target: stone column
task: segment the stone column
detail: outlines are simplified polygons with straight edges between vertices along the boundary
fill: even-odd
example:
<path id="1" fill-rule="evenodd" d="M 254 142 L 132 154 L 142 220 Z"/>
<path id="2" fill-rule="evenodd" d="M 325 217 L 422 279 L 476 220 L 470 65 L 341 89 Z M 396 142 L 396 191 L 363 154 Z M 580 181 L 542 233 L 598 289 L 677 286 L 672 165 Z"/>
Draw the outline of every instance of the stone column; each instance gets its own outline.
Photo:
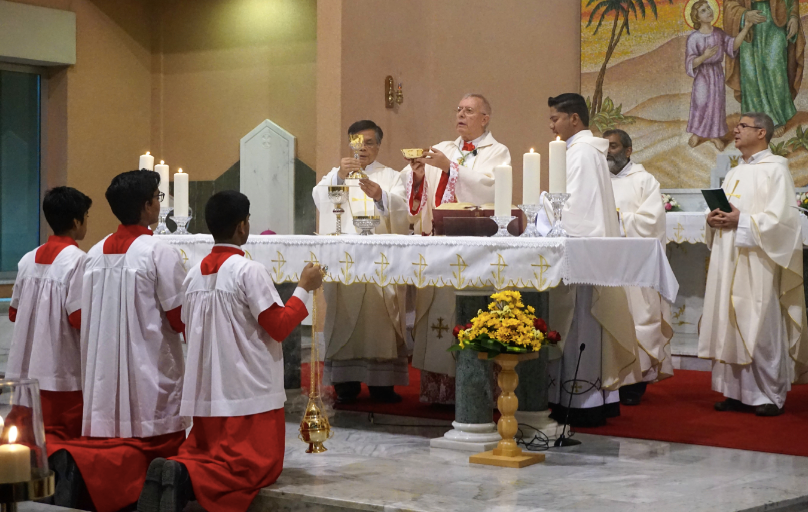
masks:
<path id="1" fill-rule="evenodd" d="M 452 424 L 454 428 L 440 438 L 431 439 L 430 447 L 476 452 L 492 450 L 501 439 L 493 419 L 494 404 L 492 391 L 493 373 L 493 361 L 479 359 L 476 352 L 466 350 L 456 352 L 456 379 L 455 420 Z M 486 309 L 490 301 L 491 290 L 467 292 L 458 291 L 456 295 L 456 316 L 458 324 L 468 323 L 480 309 Z"/>

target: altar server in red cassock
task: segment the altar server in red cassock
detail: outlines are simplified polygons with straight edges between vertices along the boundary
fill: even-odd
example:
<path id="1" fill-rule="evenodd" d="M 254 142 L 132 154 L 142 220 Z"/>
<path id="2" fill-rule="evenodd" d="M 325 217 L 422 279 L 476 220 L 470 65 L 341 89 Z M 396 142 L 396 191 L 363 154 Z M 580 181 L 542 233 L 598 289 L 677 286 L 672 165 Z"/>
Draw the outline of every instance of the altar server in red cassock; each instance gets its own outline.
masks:
<path id="1" fill-rule="evenodd" d="M 45 194 L 42 207 L 46 219 L 54 233 L 45 244 L 26 254 L 19 262 L 17 276 L 13 290 L 9 318 L 15 325 L 5 377 L 9 379 L 38 379 L 39 383 L 43 417 L 48 445 L 57 440 L 81 437 L 82 404 L 80 351 L 79 340 L 80 335 L 82 282 L 87 255 L 78 246 L 77 241 L 84 238 L 88 227 L 87 219 L 92 200 L 80 191 L 69 187 L 56 187 Z"/>
<path id="2" fill-rule="evenodd" d="M 189 420 L 179 415 L 184 367 L 180 333 L 184 330 L 181 319 L 182 283 L 186 275 L 179 251 L 153 236 L 149 226 L 157 222 L 160 206 L 159 173 L 139 169 L 116 176 L 105 193 L 114 215 L 122 222 L 117 230 L 89 250 L 83 282 L 81 348 L 84 407 L 83 411 L 82 438 L 55 445 L 67 451 L 54 454 L 56 471 L 68 475 L 59 481 L 70 489 L 60 495 L 57 482 L 56 505 L 79 505 L 82 478 L 94 506 L 100 512 L 115 511 L 135 503 L 142 488 L 148 466 L 154 458 L 174 455 L 184 440 Z"/>
<path id="3" fill-rule="evenodd" d="M 237 191 L 223 191 L 212 196 L 205 208 L 205 221 L 216 242 L 211 253 L 189 272 L 184 284 L 185 302 L 183 311 L 188 347 L 181 414 L 193 417 L 193 428 L 176 456 L 152 461 L 138 504 L 140 512 L 181 511 L 190 499 L 195 499 L 208 511 L 246 511 L 260 489 L 275 482 L 282 470 L 285 444 L 283 340 L 309 315 L 304 302 L 309 291 L 320 287 L 322 280 L 319 267 L 309 264 L 302 270 L 297 288 L 284 307 L 265 266 L 246 258 L 240 248 L 249 237 L 249 199 Z"/>

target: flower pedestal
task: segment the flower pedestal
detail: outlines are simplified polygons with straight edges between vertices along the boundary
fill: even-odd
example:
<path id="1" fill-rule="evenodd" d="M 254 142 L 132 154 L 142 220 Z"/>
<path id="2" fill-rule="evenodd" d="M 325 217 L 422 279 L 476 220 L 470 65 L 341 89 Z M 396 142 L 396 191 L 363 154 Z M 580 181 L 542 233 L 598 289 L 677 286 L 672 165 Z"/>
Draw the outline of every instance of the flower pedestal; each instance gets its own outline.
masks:
<path id="1" fill-rule="evenodd" d="M 494 357 L 494 362 L 500 366 L 501 371 L 497 380 L 502 392 L 497 402 L 497 406 L 501 414 L 497 427 L 501 439 L 495 449 L 476 454 L 469 458 L 470 463 L 516 468 L 521 468 L 545 461 L 545 454 L 539 453 L 524 452 L 516 443 L 514 437 L 518 430 L 518 423 L 514 415 L 518 407 L 518 400 L 514 392 L 518 385 L 518 376 L 514 369 L 519 362 L 539 358 L 538 352 L 523 354 L 500 354 Z M 484 360 L 488 360 L 488 354 L 484 352 L 478 352 L 478 358 Z"/>

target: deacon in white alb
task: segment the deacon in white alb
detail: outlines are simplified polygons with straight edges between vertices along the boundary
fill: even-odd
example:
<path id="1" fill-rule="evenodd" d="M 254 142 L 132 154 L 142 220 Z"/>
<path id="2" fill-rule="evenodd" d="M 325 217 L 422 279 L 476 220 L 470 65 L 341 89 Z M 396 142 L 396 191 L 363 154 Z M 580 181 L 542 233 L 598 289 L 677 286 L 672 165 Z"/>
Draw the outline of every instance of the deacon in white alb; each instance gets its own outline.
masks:
<path id="1" fill-rule="evenodd" d="M 66 442 L 64 447 L 74 458 L 97 510 L 119 510 L 136 502 L 149 464 L 153 458 L 174 455 L 184 439 L 189 420 L 180 416 L 184 364 L 180 334 L 184 328 L 181 320 L 182 284 L 186 273 L 178 250 L 153 236 L 149 226 L 157 223 L 160 209 L 159 173 L 140 169 L 115 176 L 105 194 L 114 214 L 122 222 L 118 229 L 89 250 L 83 282 L 81 348 L 84 408 L 82 432 L 86 438 Z M 110 487 L 111 481 L 120 483 Z"/>
<path id="2" fill-rule="evenodd" d="M 494 202 L 494 168 L 499 165 L 510 165 L 511 159 L 508 148 L 495 140 L 488 128 L 493 110 L 487 99 L 479 94 L 467 94 L 461 99 L 455 115 L 458 138 L 435 145 L 420 158 L 411 161 L 403 171 L 408 207 L 416 233 L 432 235 L 433 210 L 444 204 L 460 202 L 480 206 Z M 412 362 L 414 367 L 421 369 L 421 400 L 429 402 L 450 403 L 454 401 L 454 386 L 455 364 L 451 353 L 446 352 L 453 342 L 451 330 L 455 323 L 455 291 L 448 288 L 426 288 L 417 290 L 415 320 L 413 336 L 415 342 Z"/>
<path id="3" fill-rule="evenodd" d="M 405 290 L 404 286 L 390 285 L 383 287 L 373 284 L 347 286 L 327 282 L 323 292 L 328 305 L 324 327 L 324 335 L 326 347 L 324 382 L 334 384 L 338 399 L 342 403 L 354 401 L 361 391 L 361 382 L 365 383 L 374 399 L 385 402 L 396 402 L 401 400 L 392 387 L 409 383 L 407 364 L 408 351 L 405 342 L 404 312 Z M 350 172 L 363 170 L 368 177 L 359 181 L 359 187 L 352 187 L 349 204 L 343 204 L 342 228 L 345 233 L 356 233 L 352 221 L 353 215 L 378 214 L 381 218 L 375 233 L 408 234 L 409 220 L 405 201 L 402 174 L 376 161 L 383 136 L 382 129 L 372 121 L 364 120 L 351 124 L 348 135 L 363 135 L 364 147 L 359 153 L 359 161 L 351 157 L 341 159 L 340 167 L 332 169 L 313 190 L 312 195 L 319 214 L 319 232 L 332 233 L 335 227 L 336 218 L 332 211 L 334 206 L 328 198 L 328 186 L 343 185 Z"/>
<path id="4" fill-rule="evenodd" d="M 604 424 L 607 417 L 619 415 L 619 387 L 639 382 L 641 378 L 636 337 L 625 291 L 621 288 L 594 286 L 560 286 L 550 291 L 550 327 L 561 334 L 563 354 L 561 360 L 551 362 L 550 401 L 553 405 L 552 418 L 564 422 L 572 391 L 569 421 L 573 426 L 595 426 Z M 567 143 L 567 192 L 571 195 L 565 206 L 562 220 L 564 228 L 573 237 L 620 237 L 617 213 L 606 156 L 609 144 L 606 139 L 596 138 L 588 128 L 589 112 L 583 97 L 572 92 L 549 99 L 551 131 Z M 573 381 L 581 343 L 586 345 L 581 360 L 577 383 Z"/>
<path id="5" fill-rule="evenodd" d="M 84 271 L 87 257 L 75 241 L 84 239 L 87 229 L 87 219 L 92 200 L 78 190 L 68 187 L 57 187 L 48 191 L 43 198 L 43 213 L 54 233 L 45 244 L 28 253 L 20 260 L 9 311 L 9 319 L 15 324 L 5 375 L 6 379 L 35 379 L 39 381 L 42 411 L 48 445 L 58 440 L 81 437 L 82 408 L 80 343 L 81 301 Z"/>
<path id="6" fill-rule="evenodd" d="M 754 410 L 758 416 L 776 416 L 783 413 L 786 396 L 792 383 L 808 381 L 808 352 L 805 298 L 803 284 L 803 250 L 799 213 L 794 207 L 795 189 L 786 159 L 772 154 L 768 148 L 774 129 L 773 120 L 764 113 L 743 114 L 734 130 L 736 148 L 742 152 L 743 162 L 728 172 L 723 185 L 733 211 L 729 214 L 716 209 L 708 214 L 706 241 L 711 250 L 699 343 L 699 357 L 713 359 L 712 389 L 723 394 L 727 399 L 714 405 L 718 411 Z"/>
<path id="7" fill-rule="evenodd" d="M 610 143 L 607 157 L 617 209 L 619 213 L 621 233 L 627 237 L 656 238 L 664 245 L 666 241 L 666 215 L 658 181 L 639 164 L 631 161 L 632 143 L 630 136 L 624 131 L 617 129 L 604 132 L 604 136 Z M 670 344 L 672 334 L 670 304 L 655 290 L 636 287 L 625 287 L 639 345 L 638 354 L 643 375 L 642 382 L 620 387 L 620 400 L 622 405 L 638 405 L 648 383 L 671 377 L 673 372 Z"/>

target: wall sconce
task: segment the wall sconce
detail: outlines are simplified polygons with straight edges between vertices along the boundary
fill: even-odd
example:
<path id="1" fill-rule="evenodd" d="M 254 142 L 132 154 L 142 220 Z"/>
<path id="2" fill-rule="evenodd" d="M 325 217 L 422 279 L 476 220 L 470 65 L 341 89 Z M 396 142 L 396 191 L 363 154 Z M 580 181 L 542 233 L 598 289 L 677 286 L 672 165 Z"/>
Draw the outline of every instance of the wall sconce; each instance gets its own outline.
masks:
<path id="1" fill-rule="evenodd" d="M 385 79 L 385 106 L 389 109 L 393 108 L 396 98 L 395 99 L 394 81 L 392 76 L 388 75 Z"/>
<path id="2" fill-rule="evenodd" d="M 396 103 L 400 105 L 403 103 L 403 98 L 402 83 L 403 82 L 399 81 L 396 96 Z"/>

